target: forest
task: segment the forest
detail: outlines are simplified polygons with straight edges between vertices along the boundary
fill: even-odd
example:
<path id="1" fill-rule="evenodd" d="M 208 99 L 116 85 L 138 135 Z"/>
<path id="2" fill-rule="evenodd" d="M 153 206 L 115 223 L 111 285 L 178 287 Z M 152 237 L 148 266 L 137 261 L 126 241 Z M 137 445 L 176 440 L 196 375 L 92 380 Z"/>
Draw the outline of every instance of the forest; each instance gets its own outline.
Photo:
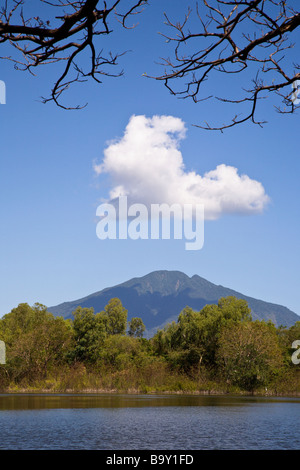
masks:
<path id="1" fill-rule="evenodd" d="M 177 320 L 160 329 L 149 339 L 144 338 L 145 326 L 141 318 L 135 317 L 128 321 L 128 312 L 119 298 L 112 298 L 101 312 L 95 313 L 93 308 L 77 307 L 71 320 L 49 313 L 46 306 L 37 303 L 32 306 L 22 303 L 0 318 L 0 339 L 6 343 L 6 363 L 0 366 L 0 392 L 103 392 L 142 393 L 193 393 L 230 394 L 296 395 L 300 393 L 300 365 L 292 357 L 297 357 L 297 352 L 293 348 L 293 343 L 300 339 L 300 321 L 291 327 L 276 326 L 270 321 L 253 320 L 247 301 L 231 297 L 220 298 L 217 304 L 208 304 L 198 312 L 186 306 L 180 313 Z"/>

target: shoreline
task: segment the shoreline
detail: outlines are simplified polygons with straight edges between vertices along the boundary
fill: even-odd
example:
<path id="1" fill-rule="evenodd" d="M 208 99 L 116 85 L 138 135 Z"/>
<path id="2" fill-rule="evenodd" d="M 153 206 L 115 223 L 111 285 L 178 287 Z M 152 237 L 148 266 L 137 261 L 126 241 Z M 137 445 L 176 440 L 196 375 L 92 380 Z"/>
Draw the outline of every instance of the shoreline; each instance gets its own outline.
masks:
<path id="1" fill-rule="evenodd" d="M 92 396 L 101 395 L 121 395 L 134 396 L 141 395 L 156 396 L 160 395 L 205 396 L 240 397 L 275 398 L 300 398 L 300 392 L 280 393 L 270 391 L 265 393 L 259 392 L 246 392 L 241 391 L 229 392 L 218 390 L 187 391 L 181 390 L 148 391 L 129 389 L 131 390 L 103 389 L 89 389 L 75 390 L 71 389 L 56 391 L 44 389 L 21 389 L 16 391 L 12 390 L 4 390 L 0 391 L 0 397 L 6 395 L 18 395 L 22 396 L 31 395 L 65 395 L 63 396 L 80 395 Z"/>

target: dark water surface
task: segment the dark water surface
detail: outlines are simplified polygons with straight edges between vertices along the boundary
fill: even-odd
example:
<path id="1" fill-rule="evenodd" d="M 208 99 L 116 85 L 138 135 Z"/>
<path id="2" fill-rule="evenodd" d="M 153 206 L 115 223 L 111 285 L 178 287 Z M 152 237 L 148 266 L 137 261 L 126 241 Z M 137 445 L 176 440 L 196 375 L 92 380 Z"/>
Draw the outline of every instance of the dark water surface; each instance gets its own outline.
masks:
<path id="1" fill-rule="evenodd" d="M 300 398 L 241 397 L 213 396 L 161 395 L 104 395 L 86 394 L 70 395 L 2 394 L 0 398 L 0 449 L 15 450 L 80 449 L 93 450 L 158 450 L 215 450 L 219 449 L 244 450 L 300 450 L 299 426 L 300 418 Z"/>

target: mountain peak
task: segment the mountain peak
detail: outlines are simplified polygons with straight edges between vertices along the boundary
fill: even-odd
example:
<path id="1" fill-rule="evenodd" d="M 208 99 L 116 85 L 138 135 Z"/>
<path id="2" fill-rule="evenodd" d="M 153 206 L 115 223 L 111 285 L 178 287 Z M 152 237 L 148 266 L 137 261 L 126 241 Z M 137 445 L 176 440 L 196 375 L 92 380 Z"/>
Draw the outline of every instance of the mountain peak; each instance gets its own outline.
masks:
<path id="1" fill-rule="evenodd" d="M 148 292 L 155 293 L 153 292 L 158 292 L 164 295 L 169 295 L 174 292 L 176 292 L 180 289 L 185 285 L 189 283 L 190 279 L 187 275 L 179 271 L 173 271 L 161 270 L 149 273 L 142 277 L 132 279 L 119 285 L 126 288 L 133 288 L 137 290 L 140 294 Z"/>
<path id="2" fill-rule="evenodd" d="M 54 306 L 48 309 L 51 313 L 68 318 L 73 318 L 72 312 L 79 306 L 83 307 L 94 308 L 95 313 L 102 311 L 111 298 L 117 297 L 121 300 L 123 305 L 128 311 L 128 320 L 136 316 L 141 317 L 146 327 L 148 336 L 157 329 L 174 320 L 176 321 L 180 312 L 187 306 L 199 311 L 207 304 L 217 304 L 220 297 L 234 296 L 247 301 L 251 311 L 253 319 L 266 320 L 271 320 L 276 326 L 283 325 L 288 327 L 300 320 L 299 316 L 285 307 L 249 297 L 226 287 L 214 284 L 196 274 L 191 277 L 180 271 L 157 270 L 140 277 L 136 277 L 115 286 L 104 289 L 81 299 Z"/>

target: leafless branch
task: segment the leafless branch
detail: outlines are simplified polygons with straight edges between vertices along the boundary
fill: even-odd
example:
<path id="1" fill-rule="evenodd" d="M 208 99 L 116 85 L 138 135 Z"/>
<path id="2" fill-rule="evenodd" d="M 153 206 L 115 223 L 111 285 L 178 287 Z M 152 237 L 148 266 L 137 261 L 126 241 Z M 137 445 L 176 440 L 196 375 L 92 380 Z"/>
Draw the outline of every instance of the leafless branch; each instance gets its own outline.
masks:
<path id="1" fill-rule="evenodd" d="M 31 74 L 38 66 L 56 63 L 63 63 L 63 68 L 54 84 L 49 98 L 43 98 L 43 102 L 53 101 L 59 106 L 65 109 L 77 109 L 83 106 L 68 107 L 62 104 L 60 100 L 62 93 L 74 83 L 84 81 L 90 77 L 101 84 L 100 76 L 107 76 L 113 77 L 120 76 L 124 72 L 111 73 L 105 69 L 109 66 L 117 66 L 119 57 L 125 53 L 116 54 L 108 53 L 106 57 L 97 51 L 95 44 L 95 37 L 102 35 L 110 35 L 112 31 L 108 25 L 108 18 L 115 14 L 123 27 L 128 28 L 126 22 L 130 16 L 139 12 L 141 7 L 146 4 L 148 0 L 130 0 L 125 12 L 120 12 L 116 10 L 124 4 L 123 0 L 102 1 L 96 0 L 79 0 L 75 1 L 65 0 L 40 0 L 39 16 L 25 17 L 24 11 L 30 0 L 6 0 L 0 11 L 0 43 L 8 43 L 16 49 L 21 58 L 9 56 L 0 58 L 13 61 L 16 69 L 29 71 Z M 80 67 L 76 60 L 86 52 L 90 53 L 90 65 L 87 71 Z M 55 16 L 59 8 L 62 16 Z M 49 10 L 54 14 L 49 18 Z M 47 10 L 47 16 L 42 17 Z"/>
<path id="2" fill-rule="evenodd" d="M 169 16 L 165 15 L 167 27 L 173 31 L 173 35 L 163 35 L 169 43 L 174 44 L 174 59 L 162 59 L 165 70 L 164 75 L 152 77 L 163 82 L 169 91 L 180 98 L 190 98 L 196 103 L 203 100 L 204 83 L 215 73 L 244 74 L 254 71 L 255 77 L 247 90 L 243 90 L 244 97 L 237 99 L 222 98 L 212 95 L 217 100 L 233 104 L 250 106 L 250 110 L 243 115 L 236 115 L 229 124 L 214 126 L 207 124 L 198 127 L 209 130 L 222 130 L 249 121 L 262 126 L 265 122 L 256 118 L 258 100 L 266 97 L 271 93 L 280 96 L 285 108 L 275 107 L 280 113 L 292 113 L 298 108 L 300 100 L 296 99 L 295 85 L 300 78 L 300 66 L 287 61 L 287 50 L 292 48 L 294 44 L 287 44 L 288 36 L 300 26 L 300 13 L 287 4 L 297 3 L 286 0 L 230 0 L 202 0 L 200 9 L 197 3 L 195 11 L 199 26 L 195 32 L 191 32 L 188 27 L 192 12 L 190 7 L 182 22 L 172 22 Z"/>

